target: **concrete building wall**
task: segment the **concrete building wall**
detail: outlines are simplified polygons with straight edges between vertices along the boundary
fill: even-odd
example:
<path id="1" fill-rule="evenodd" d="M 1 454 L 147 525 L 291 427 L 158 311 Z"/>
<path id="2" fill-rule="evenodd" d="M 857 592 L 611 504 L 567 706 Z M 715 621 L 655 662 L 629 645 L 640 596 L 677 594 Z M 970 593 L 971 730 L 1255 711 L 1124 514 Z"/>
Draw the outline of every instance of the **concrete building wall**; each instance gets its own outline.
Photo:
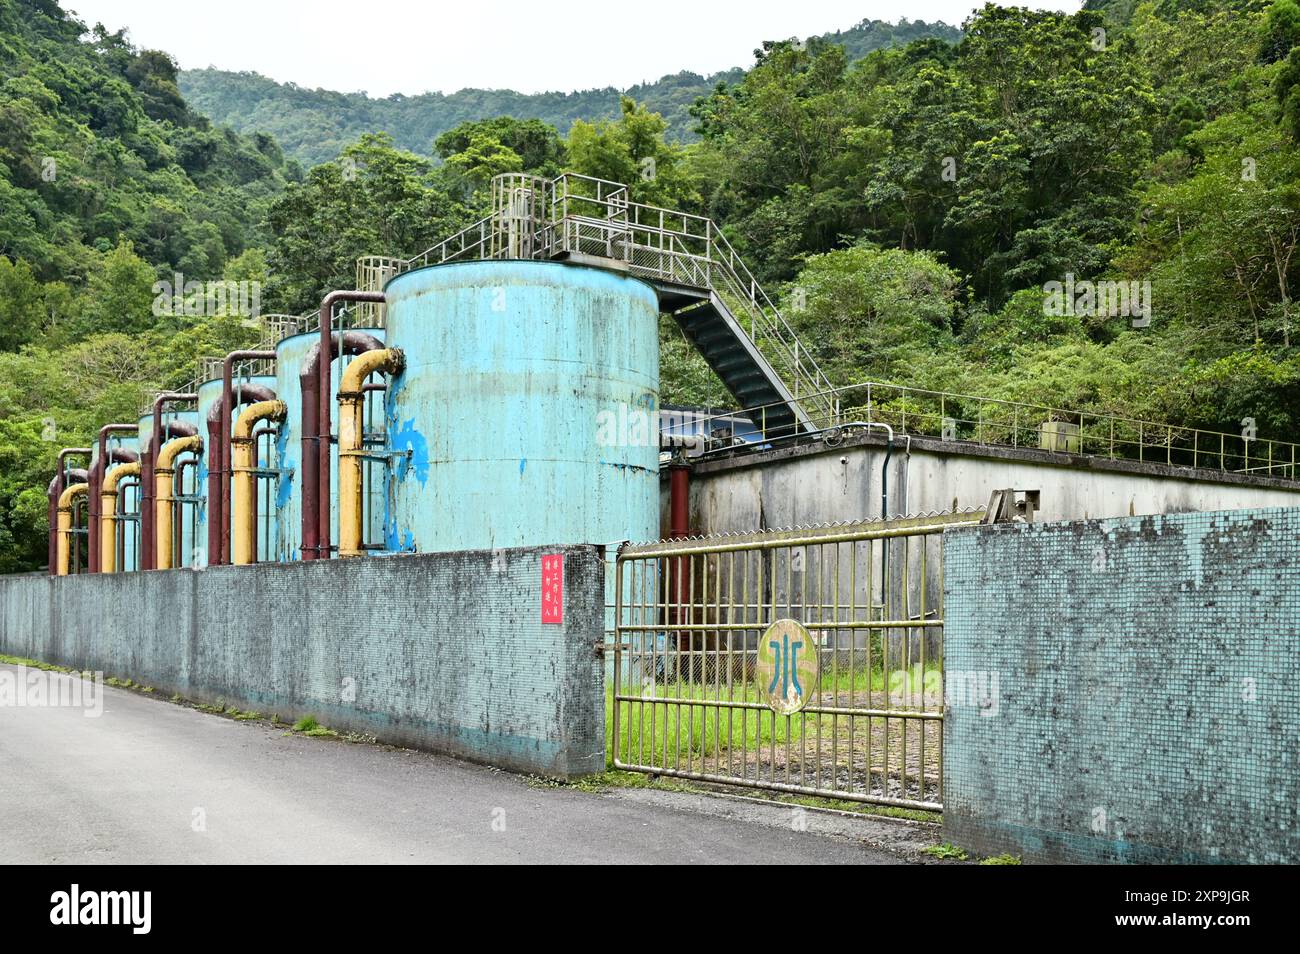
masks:
<path id="1" fill-rule="evenodd" d="M 603 641 L 604 565 L 596 547 L 574 546 L 412 555 L 378 558 L 54 578 L 0 576 L 0 652 L 126 678 L 195 700 L 277 715 L 289 722 L 310 714 L 335 730 L 374 734 L 379 740 L 452 754 L 523 772 L 568 777 L 604 769 L 604 695 L 597 645 Z M 541 622 L 542 557 L 549 552 L 563 556 L 563 620 L 558 624 Z"/>
<path id="2" fill-rule="evenodd" d="M 1300 862 L 1300 635 L 1300 508 L 1231 511 L 1032 525 L 1010 524 L 949 531 L 945 534 L 946 680 L 943 793 L 945 826 L 950 840 L 982 854 L 1013 853 L 1038 862 Z"/>
<path id="3" fill-rule="evenodd" d="M 1042 508 L 1035 520 L 1049 521 L 1246 508 L 1300 506 L 1300 481 L 1167 466 L 1163 464 L 1076 457 L 1037 450 L 915 438 L 908 455 L 905 439 L 897 442 L 888 467 L 889 512 L 891 516 L 986 506 L 994 488 L 1039 489 Z M 829 447 L 821 443 L 695 462 L 692 475 L 691 528 L 698 533 L 734 532 L 860 519 L 881 516 L 881 473 L 886 449 L 883 435 L 848 438 L 841 446 Z M 664 483 L 661 535 L 668 535 L 666 479 Z"/>

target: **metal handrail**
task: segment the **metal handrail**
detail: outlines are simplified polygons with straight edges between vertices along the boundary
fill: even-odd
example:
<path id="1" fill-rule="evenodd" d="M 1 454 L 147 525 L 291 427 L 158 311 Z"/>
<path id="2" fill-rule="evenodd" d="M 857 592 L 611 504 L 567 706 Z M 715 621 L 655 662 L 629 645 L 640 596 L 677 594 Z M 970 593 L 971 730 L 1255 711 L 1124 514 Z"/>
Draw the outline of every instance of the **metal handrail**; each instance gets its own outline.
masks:
<path id="1" fill-rule="evenodd" d="M 273 316 L 276 320 L 264 322 L 261 336 L 255 350 L 272 350 L 285 337 L 319 331 L 319 311 L 312 311 L 299 316 L 279 315 Z M 187 383 L 175 389 L 185 393 L 196 393 L 200 384 L 221 377 L 224 357 L 209 355 L 199 357 L 195 374 Z M 247 359 L 234 364 L 234 374 L 236 378 L 257 375 L 275 375 L 275 363 L 266 359 Z M 355 327 L 348 323 L 361 314 L 355 303 L 349 303 L 339 308 L 335 316 L 344 327 Z M 151 412 L 156 391 L 145 387 L 141 392 L 140 414 Z"/>
<path id="2" fill-rule="evenodd" d="M 785 380 L 797 403 L 811 402 L 810 413 L 838 418 L 840 407 L 824 398 L 834 387 L 716 223 L 706 216 L 631 201 L 625 184 L 569 172 L 550 181 L 521 173 L 507 173 L 493 180 L 494 213 L 396 266 L 398 272 L 453 260 L 503 258 L 516 251 L 531 259 L 591 250 L 626 263 L 630 273 L 705 289 L 714 294 L 736 315 L 742 330 Z M 527 217 L 518 213 L 521 203 L 531 210 Z"/>
<path id="3" fill-rule="evenodd" d="M 749 418 L 757 434 L 720 443 L 712 449 L 721 451 L 744 444 L 752 446 L 804 437 L 834 440 L 835 430 L 886 422 L 898 432 L 990 446 L 1030 447 L 1071 456 L 1089 456 L 1296 479 L 1300 476 L 1300 444 L 1131 418 L 1117 415 L 870 381 L 828 390 L 816 397 L 841 409 L 839 415 L 814 418 L 811 435 L 786 424 L 770 425 L 767 418 L 783 401 L 696 417 L 682 423 L 680 436 L 669 427 L 665 434 L 690 438 L 711 432 L 714 421 L 730 425 L 738 415 Z M 1044 429 L 1043 425 L 1057 423 L 1078 429 L 1059 433 Z"/>

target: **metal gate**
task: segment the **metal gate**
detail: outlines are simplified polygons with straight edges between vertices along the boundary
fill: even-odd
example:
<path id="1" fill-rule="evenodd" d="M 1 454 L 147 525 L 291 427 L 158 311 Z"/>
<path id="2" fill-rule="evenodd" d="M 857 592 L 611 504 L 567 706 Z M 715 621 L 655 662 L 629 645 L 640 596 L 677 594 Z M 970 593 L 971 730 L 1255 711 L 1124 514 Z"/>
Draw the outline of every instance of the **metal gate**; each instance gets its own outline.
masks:
<path id="1" fill-rule="evenodd" d="M 941 810 L 943 689 L 942 531 L 981 522 L 984 510 L 624 546 L 617 555 L 612 685 L 613 766 L 652 774 L 919 809 Z"/>

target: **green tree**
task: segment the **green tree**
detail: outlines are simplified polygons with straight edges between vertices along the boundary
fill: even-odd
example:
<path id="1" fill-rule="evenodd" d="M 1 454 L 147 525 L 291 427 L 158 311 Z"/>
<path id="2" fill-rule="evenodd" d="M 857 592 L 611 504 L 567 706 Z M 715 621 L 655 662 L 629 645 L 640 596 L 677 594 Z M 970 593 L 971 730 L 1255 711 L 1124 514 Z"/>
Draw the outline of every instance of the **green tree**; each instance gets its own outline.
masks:
<path id="1" fill-rule="evenodd" d="M 153 306 L 156 295 L 154 291 L 154 271 L 135 251 L 133 243 L 124 240 L 104 256 L 102 270 L 93 276 L 90 284 L 88 317 L 90 329 L 97 332 L 137 333 L 150 329 L 154 323 Z"/>
<path id="2" fill-rule="evenodd" d="M 579 120 L 574 123 L 567 140 L 570 169 L 585 175 L 628 185 L 634 200 L 671 208 L 687 208 L 696 204 L 697 200 L 693 183 L 684 166 L 682 147 L 665 141 L 664 136 L 667 126 L 662 117 L 626 96 L 621 99 L 621 115 L 618 120 L 589 123 Z"/>
<path id="3" fill-rule="evenodd" d="M 268 211 L 268 224 L 275 237 L 267 252 L 267 263 L 271 273 L 267 298 L 274 310 L 298 314 L 317 306 L 324 293 L 333 288 L 352 287 L 356 259 L 364 255 L 413 256 L 472 222 L 472 211 L 447 186 L 428 160 L 394 148 L 388 136 L 368 135 L 345 149 L 337 161 L 313 168 L 302 184 L 291 184 Z"/>
<path id="4" fill-rule="evenodd" d="M 43 297 L 41 288 L 28 264 L 22 260 L 13 263 L 0 255 L 0 351 L 15 351 L 32 340 L 40 330 L 44 321 Z"/>
<path id="5" fill-rule="evenodd" d="M 794 328 L 833 382 L 850 383 L 865 379 L 906 379 L 909 362 L 914 356 L 950 347 L 960 276 L 931 254 L 863 245 L 810 257 L 787 294 L 785 310 Z"/>

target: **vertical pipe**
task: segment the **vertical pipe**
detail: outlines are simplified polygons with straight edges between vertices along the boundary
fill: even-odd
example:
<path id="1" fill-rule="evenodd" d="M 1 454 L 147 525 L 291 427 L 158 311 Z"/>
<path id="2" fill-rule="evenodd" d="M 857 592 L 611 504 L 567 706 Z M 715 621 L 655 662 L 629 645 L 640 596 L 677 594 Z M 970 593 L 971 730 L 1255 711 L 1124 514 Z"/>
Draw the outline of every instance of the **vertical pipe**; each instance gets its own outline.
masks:
<path id="1" fill-rule="evenodd" d="M 47 573 L 55 576 L 58 548 L 57 518 L 58 514 L 58 497 L 61 492 L 61 483 L 62 467 L 60 463 L 59 470 L 55 477 L 51 479 L 47 489 L 48 512 L 47 555 Z"/>
<path id="2" fill-rule="evenodd" d="M 222 439 L 218 453 L 221 458 L 221 511 L 219 523 L 220 535 L 220 557 L 217 563 L 230 564 L 231 502 L 231 420 L 235 404 L 232 392 L 233 364 L 239 360 L 275 360 L 276 352 L 272 350 L 238 350 L 228 353 L 223 361 L 222 392 L 221 404 L 222 412 Z M 209 563 L 213 562 L 210 552 Z"/>
<path id="3" fill-rule="evenodd" d="M 670 489 L 670 538 L 679 539 L 689 535 L 689 486 L 691 470 L 691 464 L 675 460 L 669 467 Z"/>
<path id="4" fill-rule="evenodd" d="M 689 485 L 691 469 L 690 464 L 678 458 L 669 467 L 669 536 L 673 539 L 680 539 L 689 536 Z M 687 591 L 687 558 L 677 557 L 672 559 L 670 591 L 673 609 L 671 622 L 680 622 L 689 595 Z M 679 652 L 689 650 L 688 634 L 678 631 L 677 646 Z"/>
<path id="5" fill-rule="evenodd" d="M 204 444 L 196 434 L 169 441 L 160 447 L 157 462 L 154 469 L 155 483 L 154 505 L 156 510 L 155 525 L 157 538 L 156 559 L 156 569 L 170 569 L 176 565 L 174 548 L 175 476 L 175 461 L 180 454 L 188 452 L 201 452 Z"/>
<path id="6" fill-rule="evenodd" d="M 156 568 L 157 535 L 154 522 L 156 508 L 153 497 L 156 485 L 155 464 L 160 449 L 164 442 L 162 423 L 163 404 L 177 402 L 197 402 L 197 393 L 164 391 L 157 395 L 152 406 L 152 425 L 147 447 L 142 448 L 141 503 L 141 570 Z"/>
<path id="7" fill-rule="evenodd" d="M 300 374 L 301 404 L 301 559 L 305 561 L 318 559 L 319 501 L 319 435 L 318 431 L 319 409 L 319 370 L 313 363 L 313 353 L 317 362 L 322 361 L 320 347 L 318 343 L 309 354 Z"/>
<path id="8" fill-rule="evenodd" d="M 214 418 L 210 414 L 207 424 L 208 433 L 207 448 L 208 471 L 206 499 L 207 565 L 220 565 L 221 514 L 221 489 L 220 460 L 222 437 L 222 430 L 219 417 Z M 220 416 L 222 404 L 219 400 L 212 408 Z"/>
<path id="9" fill-rule="evenodd" d="M 137 461 L 118 465 L 111 469 L 103 478 L 100 493 L 100 506 L 99 510 L 100 530 L 99 535 L 100 557 L 99 561 L 100 573 L 118 573 L 117 550 L 117 508 L 119 497 L 119 485 L 123 478 L 140 475 L 141 464 Z"/>
<path id="10" fill-rule="evenodd" d="M 257 424 L 264 420 L 282 422 L 287 414 L 287 406 L 278 399 L 251 404 L 241 413 L 232 433 L 232 523 L 233 527 L 232 550 L 232 561 L 236 566 L 255 563 L 256 555 L 255 517 L 256 509 L 256 478 L 257 462 L 255 430 Z"/>
<path id="11" fill-rule="evenodd" d="M 330 474 L 332 433 L 331 382 L 330 374 L 331 364 L 333 311 L 335 304 L 343 302 L 365 302 L 382 304 L 386 301 L 383 292 L 352 290 L 339 290 L 328 293 L 322 300 L 319 314 L 321 358 L 318 363 L 318 402 L 319 406 L 318 431 L 318 528 L 317 553 L 319 559 L 330 559 L 331 528 L 330 523 L 331 479 Z"/>
<path id="12" fill-rule="evenodd" d="M 68 575 L 70 571 L 73 532 L 72 519 L 75 498 L 89 495 L 89 483 L 77 483 L 68 487 L 61 493 L 57 506 L 57 520 L 58 542 L 56 574 L 60 576 Z"/>
<path id="13" fill-rule="evenodd" d="M 47 567 L 50 575 L 55 575 L 57 571 L 58 549 L 59 540 L 57 527 L 58 501 L 66 485 L 67 472 L 66 459 L 72 455 L 90 455 L 93 448 L 62 448 L 58 454 L 56 475 L 50 487 L 49 522 L 49 553 Z"/>
<path id="14" fill-rule="evenodd" d="M 153 483 L 156 424 L 152 426 L 147 441 L 140 451 L 141 477 L 139 495 L 139 518 L 140 540 L 137 552 L 140 571 L 154 569 Z"/>
<path id="15" fill-rule="evenodd" d="M 197 532 L 197 519 L 196 508 L 191 507 L 189 520 L 183 523 L 178 521 L 174 534 L 174 542 L 173 561 L 177 566 L 193 566 L 192 551 Z M 194 475 L 190 482 L 190 495 L 198 493 L 197 476 L 198 459 L 196 457 L 179 462 L 176 467 L 172 483 L 174 491 L 178 488 L 182 494 L 186 493 L 186 470 L 194 471 Z M 178 547 L 185 538 L 187 529 L 191 547 L 191 555 L 183 554 Z M 179 513 L 179 507 L 174 512 Z"/>
<path id="16" fill-rule="evenodd" d="M 340 382 L 339 399 L 339 554 L 340 558 L 362 556 L 364 551 L 363 542 L 362 472 L 364 464 L 364 429 L 365 381 L 372 373 L 400 374 L 404 367 L 404 355 L 400 350 L 391 348 L 365 352 L 349 365 Z"/>
<path id="17" fill-rule="evenodd" d="M 101 485 L 107 469 L 107 439 L 110 434 L 115 433 L 134 432 L 138 434 L 138 423 L 136 424 L 115 424 L 103 425 L 98 434 L 98 456 L 89 478 L 90 486 L 97 488 Z M 89 572 L 97 572 L 99 568 L 99 556 L 98 523 L 99 513 L 97 493 L 87 493 L 87 504 L 89 511 L 87 525 L 89 547 L 87 568 Z M 124 462 L 128 458 L 121 458 Z"/>

